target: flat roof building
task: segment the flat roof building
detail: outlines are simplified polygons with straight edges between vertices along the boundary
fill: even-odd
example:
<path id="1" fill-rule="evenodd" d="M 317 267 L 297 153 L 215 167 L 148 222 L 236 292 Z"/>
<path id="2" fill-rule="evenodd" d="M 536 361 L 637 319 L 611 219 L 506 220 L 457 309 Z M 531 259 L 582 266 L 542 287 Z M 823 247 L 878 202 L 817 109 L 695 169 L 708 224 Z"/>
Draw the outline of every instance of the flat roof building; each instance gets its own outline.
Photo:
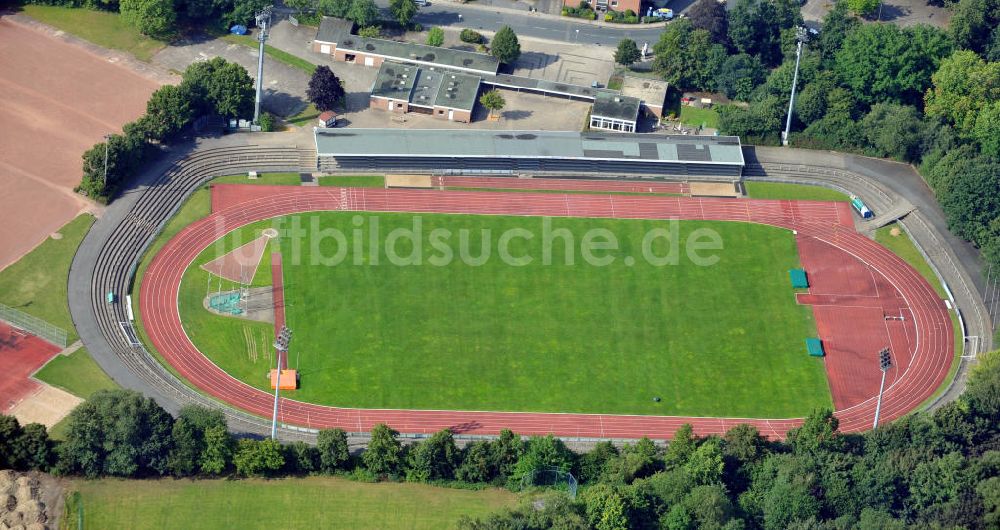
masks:
<path id="1" fill-rule="evenodd" d="M 456 130 L 448 129 L 317 129 L 314 134 L 320 170 L 337 169 L 398 170 L 460 174 L 591 174 L 611 178 L 624 175 L 695 177 L 702 180 L 734 180 L 740 177 L 744 163 L 739 137 L 717 136 L 673 136 L 594 132 Z"/>
<path id="2" fill-rule="evenodd" d="M 370 107 L 401 113 L 412 112 L 430 114 L 437 118 L 469 123 L 481 82 L 480 77 L 450 70 L 433 67 L 425 67 L 385 61 L 381 66 L 370 93 Z"/>
<path id="3" fill-rule="evenodd" d="M 663 118 L 663 111 L 669 86 L 667 81 L 631 76 L 624 76 L 621 91 L 622 95 L 634 98 L 641 100 L 644 107 L 650 112 L 659 118 Z"/>
<path id="4" fill-rule="evenodd" d="M 603 92 L 596 95 L 592 109 L 589 124 L 591 128 L 631 133 L 636 132 L 641 100 L 621 95 L 604 93 Z"/>
<path id="5" fill-rule="evenodd" d="M 438 66 L 473 74 L 492 75 L 497 73 L 499 66 L 499 60 L 488 54 L 366 37 L 351 34 L 353 23 L 345 20 L 324 16 L 313 42 L 313 51 L 333 56 L 335 60 L 375 67 L 379 67 L 386 60 L 410 63 L 425 66 Z"/>

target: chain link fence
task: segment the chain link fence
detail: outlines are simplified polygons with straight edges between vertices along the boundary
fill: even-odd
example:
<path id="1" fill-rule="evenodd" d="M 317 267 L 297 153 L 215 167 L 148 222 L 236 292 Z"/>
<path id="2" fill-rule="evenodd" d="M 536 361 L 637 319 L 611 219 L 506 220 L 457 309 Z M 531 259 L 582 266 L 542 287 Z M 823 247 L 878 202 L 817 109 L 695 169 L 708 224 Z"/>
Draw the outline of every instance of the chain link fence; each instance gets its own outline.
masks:
<path id="1" fill-rule="evenodd" d="M 63 348 L 67 347 L 67 339 L 68 335 L 66 331 L 51 324 L 43 320 L 8 306 L 0 304 L 0 319 L 14 327 L 25 331 Z"/>

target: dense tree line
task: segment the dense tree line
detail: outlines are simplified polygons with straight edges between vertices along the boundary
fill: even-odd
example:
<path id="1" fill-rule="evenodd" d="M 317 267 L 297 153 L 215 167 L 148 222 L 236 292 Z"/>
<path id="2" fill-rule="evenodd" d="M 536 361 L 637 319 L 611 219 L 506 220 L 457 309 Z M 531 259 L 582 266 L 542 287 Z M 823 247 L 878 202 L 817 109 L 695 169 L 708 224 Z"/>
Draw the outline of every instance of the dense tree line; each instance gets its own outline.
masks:
<path id="1" fill-rule="evenodd" d="M 817 35 L 809 35 L 801 57 L 791 139 L 794 146 L 853 152 L 917 164 L 945 211 L 952 231 L 981 248 L 986 261 L 1000 267 L 1000 129 L 1000 0 L 959 0 L 953 7 L 954 14 L 947 31 L 924 25 L 901 28 L 893 24 L 863 23 L 852 14 L 848 2 L 842 0 L 834 4 Z M 803 22 L 796 2 L 789 0 L 741 0 L 728 14 L 711 0 L 698 0 L 688 20 L 671 23 L 655 46 L 654 68 L 677 89 L 719 91 L 738 103 L 719 107 L 721 133 L 743 136 L 745 143 L 776 143 L 784 127 L 795 62 L 795 28 Z"/>
<path id="2" fill-rule="evenodd" d="M 459 527 L 477 529 L 675 529 L 716 528 L 809 529 L 996 528 L 1000 523 L 1000 351 L 983 356 L 968 378 L 968 387 L 960 399 L 931 413 L 918 413 L 860 435 L 839 433 L 837 419 L 828 411 L 815 411 L 782 442 L 767 440 L 751 425 L 738 425 L 722 436 L 695 437 L 689 425 L 681 426 L 665 449 L 644 438 L 620 448 L 605 441 L 578 455 L 553 436 L 523 438 L 506 429 L 495 439 L 474 441 L 460 449 L 448 429 L 406 446 L 388 425 L 375 425 L 367 448 L 359 456 L 351 453 L 344 430 L 321 430 L 316 445 L 232 437 L 221 412 L 189 405 L 174 419 L 153 401 L 127 390 L 101 391 L 71 412 L 65 442 L 53 442 L 40 424 L 22 426 L 12 417 L 0 416 L 0 468 L 35 469 L 64 475 L 134 477 L 280 476 L 337 473 L 362 480 L 401 480 L 448 485 L 532 486 L 539 468 L 572 473 L 581 484 L 576 500 L 556 491 L 529 497 L 526 503 L 479 520 L 464 518 Z"/>
<path id="3" fill-rule="evenodd" d="M 77 190 L 97 199 L 110 200 L 131 175 L 140 170 L 143 164 L 157 149 L 157 145 L 173 142 L 187 126 L 200 116 L 213 115 L 225 117 L 250 117 L 253 111 L 254 91 L 253 81 L 242 66 L 217 58 L 192 64 L 184 71 L 180 85 L 166 85 L 156 90 L 148 100 L 146 112 L 142 117 L 124 125 L 122 134 L 111 134 L 105 142 L 98 143 L 83 154 L 83 178 Z"/>

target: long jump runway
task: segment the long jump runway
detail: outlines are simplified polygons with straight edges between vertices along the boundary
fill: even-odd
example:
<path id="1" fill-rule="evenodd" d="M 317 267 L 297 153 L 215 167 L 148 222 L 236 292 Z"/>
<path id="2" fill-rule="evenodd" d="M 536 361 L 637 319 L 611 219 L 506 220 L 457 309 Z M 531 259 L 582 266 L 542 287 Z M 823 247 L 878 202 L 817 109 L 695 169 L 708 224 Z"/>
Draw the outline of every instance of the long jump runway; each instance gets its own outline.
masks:
<path id="1" fill-rule="evenodd" d="M 234 379 L 211 362 L 187 338 L 178 311 L 178 292 L 184 271 L 204 248 L 229 231 L 264 218 L 314 211 L 357 211 L 650 219 L 722 220 L 767 224 L 797 231 L 803 263 L 842 262 L 841 273 L 857 266 L 872 278 L 869 286 L 859 286 L 843 280 L 826 281 L 822 272 L 817 273 L 819 292 L 800 302 L 812 304 L 822 338 L 835 347 L 826 361 L 841 431 L 854 432 L 870 429 L 875 411 L 875 392 L 870 392 L 870 375 L 878 375 L 876 349 L 890 344 L 860 344 L 851 337 L 874 319 L 889 338 L 898 364 L 887 384 L 882 407 L 882 421 L 894 420 L 919 406 L 943 382 L 954 354 L 952 325 L 944 303 L 918 272 L 885 248 L 854 231 L 846 204 L 802 201 L 745 200 L 680 197 L 345 188 L 302 188 L 227 185 L 214 188 L 228 200 L 212 203 L 223 208 L 184 229 L 164 246 L 149 266 L 140 291 L 140 306 L 150 341 L 172 366 L 202 391 L 243 410 L 266 418 L 272 414 L 273 395 Z M 358 432 L 366 431 L 383 422 L 404 433 L 428 433 L 448 428 L 457 433 L 495 434 L 506 427 L 523 434 L 554 434 L 567 437 L 631 438 L 668 437 L 684 423 L 690 423 L 699 435 L 720 434 L 740 423 L 754 424 L 766 437 L 781 438 L 802 419 L 721 418 L 542 413 L 334 408 L 281 398 L 279 422 L 313 428 L 338 428 Z M 859 355 L 862 349 L 871 358 L 833 357 L 843 351 Z M 874 300 L 858 301 L 871 293 L 869 287 L 877 285 L 879 290 Z M 905 317 L 900 321 L 882 319 L 884 311 Z M 856 371 L 870 374 L 856 382 Z"/>

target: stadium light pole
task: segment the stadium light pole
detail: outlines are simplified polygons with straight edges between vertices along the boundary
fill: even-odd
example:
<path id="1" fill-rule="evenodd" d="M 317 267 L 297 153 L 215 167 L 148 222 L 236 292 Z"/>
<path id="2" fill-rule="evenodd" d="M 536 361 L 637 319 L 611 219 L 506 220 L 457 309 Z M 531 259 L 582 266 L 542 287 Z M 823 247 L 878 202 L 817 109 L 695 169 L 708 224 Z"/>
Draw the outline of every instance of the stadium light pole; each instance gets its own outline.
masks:
<path id="1" fill-rule="evenodd" d="M 108 157 L 109 159 L 109 143 L 112 136 L 111 134 L 104 134 L 105 143 L 105 147 L 104 168 L 102 186 L 106 187 L 107 185 Z"/>
<path id="2" fill-rule="evenodd" d="M 272 6 L 266 6 L 262 12 L 256 15 L 256 22 L 258 29 L 259 52 L 257 74 L 256 85 L 255 108 L 254 112 L 253 123 L 257 124 L 259 119 L 262 95 L 262 85 L 263 67 L 265 51 L 265 43 L 270 23 Z"/>
<path id="3" fill-rule="evenodd" d="M 782 146 L 789 146 L 789 138 L 795 98 L 795 93 L 799 68 L 802 46 L 806 38 L 807 33 L 805 28 L 799 27 L 797 30 L 797 41 L 796 60 L 788 110 L 785 129 L 782 135 Z"/>
<path id="4" fill-rule="evenodd" d="M 275 380 L 275 392 L 271 436 L 272 441 L 277 439 L 277 420 L 281 374 L 281 357 L 282 353 L 287 353 L 288 347 L 291 337 L 291 331 L 287 326 L 283 325 L 280 329 L 277 337 L 273 345 L 276 351 L 276 359 L 277 357 Z"/>
<path id="5" fill-rule="evenodd" d="M 879 365 L 882 373 L 880 387 L 873 425 L 873 429 L 877 429 L 879 421 L 882 398 L 884 386 L 887 370 L 892 366 L 892 361 L 889 348 L 884 348 L 879 353 Z"/>

